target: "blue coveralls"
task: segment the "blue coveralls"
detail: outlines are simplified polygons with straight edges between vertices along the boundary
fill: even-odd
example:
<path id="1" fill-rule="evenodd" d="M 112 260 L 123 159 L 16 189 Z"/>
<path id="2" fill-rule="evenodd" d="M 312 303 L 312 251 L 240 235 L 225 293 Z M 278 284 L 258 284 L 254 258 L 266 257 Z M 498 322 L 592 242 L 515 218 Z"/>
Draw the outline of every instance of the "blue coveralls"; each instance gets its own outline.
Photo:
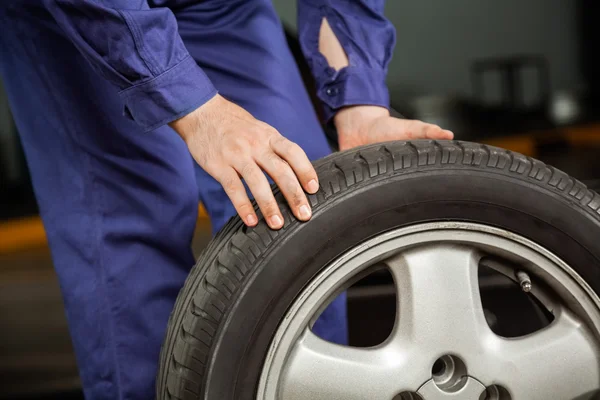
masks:
<path id="1" fill-rule="evenodd" d="M 215 232 L 236 212 L 218 183 L 195 165 L 183 141 L 165 124 L 199 107 L 218 91 L 301 146 L 312 160 L 325 156 L 330 151 L 284 37 L 283 30 L 271 3 L 266 0 L 4 0 L 0 2 L 0 69 L 23 144 L 61 288 L 85 394 L 88 399 L 152 399 L 159 351 L 172 305 L 194 261 L 190 247 L 199 198 L 208 210 Z M 393 26 L 383 17 L 383 0 L 300 0 L 298 24 L 301 45 L 315 78 L 327 119 L 343 105 L 362 104 L 389 105 L 385 77 L 395 39 Z M 351 66 L 335 73 L 318 51 L 318 32 L 325 16 L 349 57 Z M 345 299 L 341 296 L 325 313 L 315 328 L 321 336 L 340 343 L 347 341 Z"/>

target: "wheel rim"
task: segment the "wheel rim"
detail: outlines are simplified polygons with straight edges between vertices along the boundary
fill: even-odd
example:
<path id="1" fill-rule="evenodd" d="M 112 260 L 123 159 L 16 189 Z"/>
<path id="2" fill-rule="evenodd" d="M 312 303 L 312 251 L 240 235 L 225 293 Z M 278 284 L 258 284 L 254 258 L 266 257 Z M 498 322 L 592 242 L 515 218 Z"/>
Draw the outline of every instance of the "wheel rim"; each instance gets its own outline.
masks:
<path id="1" fill-rule="evenodd" d="M 258 400 L 321 400 L 337 398 L 394 400 L 407 398 L 442 399 L 448 398 L 505 399 L 591 398 L 600 387 L 600 299 L 576 272 L 552 253 L 527 239 L 504 230 L 477 224 L 458 222 L 440 222 L 423 224 L 399 229 L 377 236 L 349 251 L 325 268 L 301 292 L 289 309 L 273 338 L 261 374 L 257 395 Z M 318 337 L 309 330 L 316 317 L 332 297 L 346 288 L 374 263 L 385 264 L 391 271 L 397 291 L 397 313 L 395 327 L 386 342 L 374 347 L 360 348 L 336 345 Z M 534 281 L 531 293 L 553 313 L 554 319 L 550 325 L 530 335 L 517 338 L 502 338 L 492 332 L 485 319 L 480 297 L 477 272 L 481 261 L 490 255 L 507 260 L 528 272 Z M 498 262 L 492 267 L 514 279 L 514 270 Z"/>

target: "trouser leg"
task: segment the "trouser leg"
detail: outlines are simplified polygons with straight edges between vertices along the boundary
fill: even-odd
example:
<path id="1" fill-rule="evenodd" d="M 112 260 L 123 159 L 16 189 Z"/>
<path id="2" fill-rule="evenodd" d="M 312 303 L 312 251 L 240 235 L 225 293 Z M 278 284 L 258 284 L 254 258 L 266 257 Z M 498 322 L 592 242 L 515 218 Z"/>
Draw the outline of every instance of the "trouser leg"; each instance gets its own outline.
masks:
<path id="1" fill-rule="evenodd" d="M 154 398 L 154 384 L 160 348 L 173 303 L 193 263 L 190 245 L 197 214 L 197 188 L 192 160 L 183 141 L 168 127 L 146 134 L 122 115 L 122 105 L 116 89 L 96 74 L 41 10 L 27 9 L 21 18 L 0 13 L 0 68 L 22 141 L 60 284 L 86 398 L 94 400 L 146 400 Z M 40 19 L 30 23 L 34 14 Z"/>

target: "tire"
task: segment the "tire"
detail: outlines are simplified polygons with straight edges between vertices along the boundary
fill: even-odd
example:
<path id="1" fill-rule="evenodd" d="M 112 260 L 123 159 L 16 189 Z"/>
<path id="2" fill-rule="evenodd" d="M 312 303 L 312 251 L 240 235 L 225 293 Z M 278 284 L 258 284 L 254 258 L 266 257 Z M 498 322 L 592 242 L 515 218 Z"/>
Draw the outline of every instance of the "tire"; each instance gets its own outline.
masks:
<path id="1" fill-rule="evenodd" d="M 330 262 L 367 239 L 395 228 L 426 222 L 452 220 L 484 224 L 516 233 L 550 250 L 573 268 L 596 293 L 600 293 L 600 196 L 572 177 L 537 160 L 499 148 L 464 142 L 412 141 L 372 145 L 332 155 L 315 163 L 322 187 L 317 194 L 308 196 L 313 208 L 313 219 L 304 224 L 294 219 L 279 192 L 276 196 L 284 214 L 285 226 L 279 231 L 271 231 L 261 217 L 257 227 L 248 229 L 236 217 L 219 233 L 199 259 L 180 293 L 171 318 L 161 354 L 157 393 L 158 399 L 254 400 L 261 370 L 271 339 L 286 311 L 303 287 Z"/>

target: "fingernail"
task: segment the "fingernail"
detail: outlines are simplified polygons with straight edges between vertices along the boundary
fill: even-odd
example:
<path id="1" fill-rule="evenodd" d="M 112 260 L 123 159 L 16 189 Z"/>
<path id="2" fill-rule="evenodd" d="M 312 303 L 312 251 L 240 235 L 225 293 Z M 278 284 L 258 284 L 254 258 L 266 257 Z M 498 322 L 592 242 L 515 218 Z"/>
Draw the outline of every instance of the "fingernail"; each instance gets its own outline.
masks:
<path id="1" fill-rule="evenodd" d="M 302 205 L 299 209 L 299 214 L 302 220 L 306 220 L 310 219 L 311 215 L 311 211 L 307 205 Z"/>
<path id="2" fill-rule="evenodd" d="M 318 182 L 314 179 L 310 181 L 307 186 L 310 194 L 318 192 L 319 186 Z"/>
<path id="3" fill-rule="evenodd" d="M 247 224 L 252 226 L 256 224 L 258 221 L 257 222 L 257 217 L 253 214 L 251 214 L 247 216 L 246 219 Z"/>
<path id="4" fill-rule="evenodd" d="M 282 225 L 282 221 L 280 217 L 278 215 L 274 215 L 270 217 L 270 222 L 272 227 L 279 227 Z"/>

